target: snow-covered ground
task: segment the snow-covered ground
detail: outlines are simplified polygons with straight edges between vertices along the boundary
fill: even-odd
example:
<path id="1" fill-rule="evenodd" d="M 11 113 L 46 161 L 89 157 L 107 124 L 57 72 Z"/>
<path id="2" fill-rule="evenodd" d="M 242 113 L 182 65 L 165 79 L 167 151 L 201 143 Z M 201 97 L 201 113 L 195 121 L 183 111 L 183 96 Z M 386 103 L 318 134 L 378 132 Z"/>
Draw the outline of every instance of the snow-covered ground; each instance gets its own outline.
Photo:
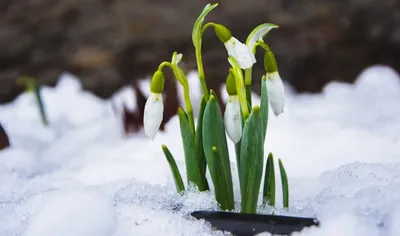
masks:
<path id="1" fill-rule="evenodd" d="M 0 152 L 0 235 L 49 236 L 74 236 L 223 235 L 223 232 L 212 230 L 206 222 L 195 220 L 187 215 L 193 210 L 217 210 L 212 193 L 201 193 L 190 191 L 183 196 L 177 196 L 170 170 L 161 150 L 161 144 L 166 144 L 177 160 L 181 173 L 185 177 L 184 160 L 177 116 L 167 124 L 166 133 L 159 133 L 154 140 L 147 139 L 142 132 L 130 137 L 123 136 L 119 117 L 112 111 L 111 100 L 119 104 L 124 100 L 134 98 L 127 88 L 109 100 L 104 101 L 82 90 L 76 79 L 65 73 L 55 88 L 43 88 L 43 96 L 51 125 L 47 128 L 42 127 L 32 94 L 20 95 L 14 102 L 0 106 L 0 121 L 9 135 L 12 147 Z M 390 68 L 378 66 L 364 70 L 354 85 L 334 82 L 327 85 L 322 94 L 312 95 L 306 94 L 294 95 L 287 86 L 287 108 L 282 116 L 270 118 L 266 144 L 266 153 L 270 151 L 283 160 L 289 177 L 291 206 L 289 210 L 281 214 L 317 217 L 321 220 L 321 228 L 311 228 L 294 235 L 387 236 L 400 236 L 400 76 Z M 194 73 L 189 77 L 194 87 L 193 106 L 197 107 L 199 89 Z M 236 181 L 235 194 L 238 199 L 239 188 Z M 261 213 L 271 210 L 259 208 Z M 231 155 L 234 169 L 235 156 Z M 282 205 L 278 194 L 278 206 Z M 230 145 L 232 155 L 234 146 Z"/>

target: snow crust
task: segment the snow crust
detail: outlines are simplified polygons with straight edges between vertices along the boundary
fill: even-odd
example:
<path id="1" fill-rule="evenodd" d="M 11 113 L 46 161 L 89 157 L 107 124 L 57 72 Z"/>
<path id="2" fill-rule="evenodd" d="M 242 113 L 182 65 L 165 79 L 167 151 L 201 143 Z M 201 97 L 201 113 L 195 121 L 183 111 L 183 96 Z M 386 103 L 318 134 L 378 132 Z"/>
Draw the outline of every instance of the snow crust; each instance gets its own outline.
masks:
<path id="1" fill-rule="evenodd" d="M 120 117 L 114 113 L 112 102 L 119 109 L 124 101 L 130 109 L 135 109 L 133 91 L 127 87 L 122 89 L 109 100 L 102 100 L 83 90 L 81 84 L 72 74 L 64 73 L 55 88 L 43 87 L 43 97 L 50 123 L 50 127 L 43 127 L 32 94 L 22 94 L 11 103 L 0 106 L 0 121 L 9 136 L 12 147 L 0 152 L 0 236 L 94 235 L 99 236 L 162 235 L 224 235 L 224 232 L 213 230 L 208 223 L 188 217 L 190 212 L 196 210 L 218 210 L 212 193 L 199 193 L 191 190 L 182 196 L 177 195 L 169 167 L 161 150 L 161 144 L 166 144 L 176 159 L 182 175 L 185 176 L 184 159 L 177 116 L 173 117 L 166 127 L 166 131 L 158 133 L 153 141 L 144 137 L 143 130 L 134 136 L 124 137 L 121 130 Z M 271 112 L 265 148 L 266 154 L 273 152 L 275 157 L 283 159 L 289 178 L 291 206 L 287 212 L 280 209 L 282 203 L 279 188 L 277 198 L 278 212 L 282 214 L 312 217 L 318 217 L 322 227 L 307 229 L 294 235 L 303 236 L 325 235 L 356 236 L 395 236 L 400 235 L 400 97 L 400 76 L 389 67 L 375 66 L 362 71 L 354 84 L 333 82 L 327 85 L 322 94 L 294 94 L 286 84 L 287 106 L 283 114 L 275 118 Z M 200 96 L 200 88 L 195 73 L 189 73 L 193 105 L 196 110 Z M 235 185 L 236 201 L 239 196 L 233 145 L 229 142 Z M 259 208 L 260 212 L 269 213 L 272 209 Z M 254 104 L 259 103 L 259 98 L 254 98 Z M 145 88 L 148 81 L 142 81 Z"/>

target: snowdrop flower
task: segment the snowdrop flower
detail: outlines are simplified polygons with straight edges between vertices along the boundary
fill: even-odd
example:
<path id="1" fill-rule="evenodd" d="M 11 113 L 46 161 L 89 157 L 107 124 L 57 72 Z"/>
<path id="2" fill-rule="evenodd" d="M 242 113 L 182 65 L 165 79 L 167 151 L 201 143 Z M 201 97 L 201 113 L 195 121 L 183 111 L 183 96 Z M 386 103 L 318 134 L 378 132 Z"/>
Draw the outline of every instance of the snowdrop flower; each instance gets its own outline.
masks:
<path id="1" fill-rule="evenodd" d="M 150 93 L 145 105 L 144 114 L 144 127 L 145 135 L 153 140 L 161 124 L 163 117 L 163 110 L 164 110 L 162 93 L 164 88 L 164 74 L 160 71 L 156 71 L 153 76 L 151 84 Z"/>
<path id="2" fill-rule="evenodd" d="M 242 121 L 240 105 L 239 99 L 236 88 L 235 79 L 233 73 L 229 73 L 226 82 L 226 90 L 229 96 L 224 115 L 224 122 L 225 128 L 229 138 L 236 144 L 240 141 L 242 134 Z"/>
<path id="3" fill-rule="evenodd" d="M 285 99 L 284 88 L 283 83 L 277 69 L 277 66 L 274 54 L 270 51 L 266 51 L 264 58 L 264 67 L 267 72 L 266 77 L 267 88 L 268 92 L 268 97 L 271 108 L 275 115 L 276 116 L 280 115 L 283 111 L 285 104 Z"/>
<path id="4" fill-rule="evenodd" d="M 266 79 L 268 94 L 269 102 L 273 111 L 276 117 L 277 116 L 284 112 L 283 111 L 285 104 L 284 86 L 280 76 L 278 72 L 276 71 L 277 72 L 267 73 L 267 79 Z"/>
<path id="5" fill-rule="evenodd" d="M 256 61 L 255 57 L 249 48 L 234 37 L 233 37 L 231 33 L 225 26 L 218 24 L 214 24 L 214 30 L 218 38 L 223 42 L 225 46 L 229 56 L 233 57 L 238 63 L 241 68 L 244 69 L 251 68 Z"/>

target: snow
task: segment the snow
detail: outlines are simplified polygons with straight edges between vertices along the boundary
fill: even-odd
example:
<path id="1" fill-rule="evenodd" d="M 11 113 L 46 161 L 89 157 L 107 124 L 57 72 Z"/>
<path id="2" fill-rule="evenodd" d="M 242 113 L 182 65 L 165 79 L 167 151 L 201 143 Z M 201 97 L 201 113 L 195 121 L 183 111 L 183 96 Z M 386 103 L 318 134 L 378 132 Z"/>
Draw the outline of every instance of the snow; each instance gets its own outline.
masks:
<path id="1" fill-rule="evenodd" d="M 70 235 L 81 236 L 93 235 L 104 236 L 112 235 L 116 227 L 116 211 L 114 207 L 114 202 L 112 196 L 108 196 L 102 195 L 96 192 L 84 191 L 57 191 L 49 193 L 42 200 L 42 205 L 37 213 L 32 218 L 31 222 L 28 226 L 24 236 L 54 236 L 52 235 L 66 236 Z"/>
<path id="2" fill-rule="evenodd" d="M 0 122 L 10 137 L 11 147 L 0 152 L 0 236 L 94 235 L 100 236 L 159 235 L 225 235 L 222 231 L 213 230 L 208 223 L 189 217 L 189 212 L 197 210 L 218 210 L 212 193 L 199 193 L 191 190 L 181 196 L 176 193 L 170 170 L 161 150 L 161 145 L 166 144 L 176 159 L 182 175 L 185 176 L 184 159 L 177 116 L 173 117 L 166 126 L 166 131 L 158 133 L 153 141 L 145 138 L 143 130 L 133 136 L 125 137 L 122 132 L 120 118 L 113 110 L 113 105 L 120 109 L 124 102 L 131 109 L 135 109 L 133 91 L 129 86 L 121 89 L 110 100 L 103 100 L 85 91 L 73 75 L 66 73 L 60 79 L 55 88 L 45 87 L 41 90 L 50 123 L 49 127 L 43 127 L 32 94 L 22 94 L 10 104 L 0 105 Z M 283 160 L 289 177 L 291 206 L 287 211 L 280 209 L 282 203 L 279 188 L 277 198 L 278 212 L 282 214 L 312 217 L 316 216 L 321 222 L 321 227 L 307 229 L 294 235 L 300 236 L 329 235 L 351 236 L 356 235 L 378 236 L 383 235 L 394 236 L 400 234 L 400 151 L 399 147 L 400 123 L 400 76 L 389 67 L 375 66 L 362 71 L 354 84 L 334 82 L 327 85 L 321 94 L 294 94 L 286 84 L 287 106 L 283 114 L 278 117 L 273 116 L 271 112 L 265 149 Z M 188 74 L 191 86 L 193 107 L 197 110 L 200 92 L 195 72 Z M 233 173 L 237 175 L 233 146 L 229 143 Z M 236 201 L 239 196 L 238 177 L 234 176 Z M 143 79 L 141 86 L 146 95 L 149 82 Z M 260 208 L 259 212 L 272 212 L 270 208 Z M 260 102 L 256 96 L 254 103 Z"/>

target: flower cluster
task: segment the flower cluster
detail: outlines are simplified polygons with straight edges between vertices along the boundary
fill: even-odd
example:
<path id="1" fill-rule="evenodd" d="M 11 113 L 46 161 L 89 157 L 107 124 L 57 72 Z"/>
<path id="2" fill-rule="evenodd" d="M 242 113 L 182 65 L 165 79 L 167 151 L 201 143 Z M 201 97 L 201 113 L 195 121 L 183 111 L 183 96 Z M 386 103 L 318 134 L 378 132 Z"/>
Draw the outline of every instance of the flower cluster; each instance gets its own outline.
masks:
<path id="1" fill-rule="evenodd" d="M 173 71 L 174 75 L 183 88 L 183 94 L 186 107 L 178 110 L 181 134 L 184 150 L 188 184 L 193 184 L 200 191 L 210 190 L 206 174 L 208 168 L 214 187 L 215 197 L 221 208 L 229 210 L 234 209 L 234 199 L 229 155 L 226 136 L 235 144 L 236 157 L 241 193 L 241 210 L 245 213 L 255 213 L 256 211 L 262 176 L 265 171 L 263 198 L 266 204 L 275 205 L 275 177 L 273 159 L 271 152 L 268 156 L 264 171 L 264 146 L 268 120 L 269 106 L 277 117 L 283 112 L 285 104 L 284 86 L 278 72 L 275 56 L 268 45 L 263 41 L 263 37 L 272 29 L 278 27 L 273 24 L 261 24 L 252 31 L 244 44 L 235 38 L 227 27 L 213 22 L 203 23 L 207 14 L 219 4 L 207 4 L 193 26 L 192 41 L 195 49 L 199 78 L 202 90 L 202 98 L 196 124 L 193 115 L 193 111 L 189 93 L 189 85 L 184 72 L 178 64 L 183 58 L 182 54 L 174 53 L 170 62 L 166 61 L 162 62 L 153 76 L 151 83 L 151 92 L 145 105 L 144 118 L 144 129 L 147 136 L 154 139 L 162 121 L 163 111 L 164 67 L 168 67 Z M 213 91 L 207 89 L 202 60 L 201 50 L 203 33 L 207 28 L 212 28 L 218 38 L 224 45 L 227 51 L 227 58 L 231 66 L 226 81 L 226 91 L 229 96 L 224 116 L 221 112 L 217 97 Z M 264 62 L 265 74 L 262 78 L 261 89 L 261 103 L 252 107 L 251 89 L 252 79 L 252 69 L 256 61 L 255 54 L 257 46 L 264 49 Z M 184 191 L 185 187 L 173 156 L 164 144 L 162 148 L 172 171 L 178 192 Z M 286 173 L 281 160 L 279 162 L 284 201 L 284 206 L 288 208 L 288 183 Z"/>

